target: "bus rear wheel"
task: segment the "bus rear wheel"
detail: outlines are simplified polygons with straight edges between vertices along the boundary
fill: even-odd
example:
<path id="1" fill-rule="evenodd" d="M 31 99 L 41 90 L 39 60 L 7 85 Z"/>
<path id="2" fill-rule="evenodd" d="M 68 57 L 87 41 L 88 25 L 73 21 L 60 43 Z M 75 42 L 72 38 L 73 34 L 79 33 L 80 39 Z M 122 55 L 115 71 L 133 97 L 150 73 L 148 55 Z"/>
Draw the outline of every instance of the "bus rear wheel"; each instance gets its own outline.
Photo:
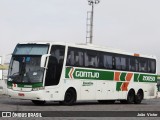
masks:
<path id="1" fill-rule="evenodd" d="M 130 104 L 134 103 L 135 98 L 135 94 L 134 90 L 130 90 L 128 93 L 127 99 L 127 103 Z"/>
<path id="2" fill-rule="evenodd" d="M 135 97 L 134 103 L 136 104 L 140 104 L 142 102 L 143 98 L 143 91 L 142 90 L 138 90 L 137 95 Z"/>
<path id="3" fill-rule="evenodd" d="M 45 101 L 33 100 L 31 101 L 36 105 L 43 105 L 47 102 Z"/>
<path id="4" fill-rule="evenodd" d="M 135 94 L 134 90 L 130 90 L 128 93 L 127 98 L 127 100 L 120 100 L 120 103 L 125 104 L 130 104 L 134 103 L 135 98 Z"/>
<path id="5" fill-rule="evenodd" d="M 73 89 L 71 88 L 67 90 L 65 94 L 64 101 L 60 101 L 59 103 L 63 105 L 72 105 L 76 102 L 77 94 L 76 96 L 76 91 Z"/>

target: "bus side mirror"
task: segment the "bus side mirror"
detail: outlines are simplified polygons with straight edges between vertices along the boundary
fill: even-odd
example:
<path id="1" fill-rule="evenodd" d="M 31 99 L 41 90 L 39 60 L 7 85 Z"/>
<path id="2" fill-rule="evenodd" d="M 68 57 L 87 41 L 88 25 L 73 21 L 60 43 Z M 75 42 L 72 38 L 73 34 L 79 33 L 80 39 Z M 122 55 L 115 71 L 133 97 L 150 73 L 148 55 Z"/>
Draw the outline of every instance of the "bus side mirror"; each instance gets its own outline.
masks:
<path id="1" fill-rule="evenodd" d="M 42 55 L 41 60 L 40 67 L 45 68 L 46 58 L 50 56 L 50 54 L 44 54 L 46 55 Z"/>

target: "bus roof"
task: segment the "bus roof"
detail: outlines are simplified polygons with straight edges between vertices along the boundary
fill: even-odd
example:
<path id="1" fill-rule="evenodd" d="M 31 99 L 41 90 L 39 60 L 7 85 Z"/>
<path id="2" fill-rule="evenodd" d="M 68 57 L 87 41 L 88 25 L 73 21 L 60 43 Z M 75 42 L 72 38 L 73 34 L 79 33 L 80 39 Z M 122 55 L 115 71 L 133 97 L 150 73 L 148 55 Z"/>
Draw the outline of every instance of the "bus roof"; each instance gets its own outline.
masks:
<path id="1" fill-rule="evenodd" d="M 156 57 L 151 55 L 147 55 L 136 53 L 132 53 L 124 51 L 120 49 L 116 49 L 114 48 L 101 46 L 90 44 L 79 43 L 77 44 L 72 43 L 60 42 L 47 41 L 47 42 L 42 41 L 36 42 L 38 41 L 34 41 L 30 42 L 26 42 L 18 43 L 19 44 L 43 44 L 58 45 L 62 45 L 78 48 L 89 49 L 94 50 L 106 52 L 110 52 L 113 53 L 126 55 L 138 57 L 142 57 L 147 58 L 156 59 Z"/>

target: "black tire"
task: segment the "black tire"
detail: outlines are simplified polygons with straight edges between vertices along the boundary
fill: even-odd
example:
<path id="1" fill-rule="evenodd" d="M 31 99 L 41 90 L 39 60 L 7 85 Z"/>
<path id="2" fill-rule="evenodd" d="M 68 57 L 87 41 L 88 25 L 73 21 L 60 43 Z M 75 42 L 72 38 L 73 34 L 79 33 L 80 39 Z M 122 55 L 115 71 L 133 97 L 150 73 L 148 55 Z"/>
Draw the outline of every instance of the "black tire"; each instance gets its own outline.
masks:
<path id="1" fill-rule="evenodd" d="M 68 89 L 65 94 L 64 101 L 60 101 L 59 103 L 63 105 L 73 105 L 76 101 L 77 97 L 76 92 L 75 90 L 71 88 L 72 89 Z"/>
<path id="2" fill-rule="evenodd" d="M 134 90 L 130 90 L 128 93 L 127 98 L 127 104 L 131 104 L 134 103 L 135 98 L 135 94 Z"/>
<path id="3" fill-rule="evenodd" d="M 31 101 L 36 105 L 43 105 L 47 102 L 45 101 L 33 100 Z"/>
<path id="4" fill-rule="evenodd" d="M 114 104 L 115 102 L 115 100 L 99 100 L 97 101 L 101 104 Z"/>
<path id="5" fill-rule="evenodd" d="M 137 92 L 137 96 L 136 94 L 135 97 L 134 103 L 136 104 L 140 104 L 142 102 L 143 98 L 143 92 L 144 91 L 140 90 Z"/>

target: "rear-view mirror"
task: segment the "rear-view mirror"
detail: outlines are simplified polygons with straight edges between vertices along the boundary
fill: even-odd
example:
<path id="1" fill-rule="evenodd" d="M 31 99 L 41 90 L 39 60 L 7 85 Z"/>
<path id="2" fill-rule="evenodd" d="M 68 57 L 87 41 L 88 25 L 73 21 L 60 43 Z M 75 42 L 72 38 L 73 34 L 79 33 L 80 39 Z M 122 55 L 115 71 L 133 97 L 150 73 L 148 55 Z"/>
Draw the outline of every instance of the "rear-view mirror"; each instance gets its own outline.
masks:
<path id="1" fill-rule="evenodd" d="M 44 54 L 46 55 L 42 55 L 41 60 L 40 67 L 45 68 L 46 58 L 47 58 L 51 55 L 49 54 Z"/>

